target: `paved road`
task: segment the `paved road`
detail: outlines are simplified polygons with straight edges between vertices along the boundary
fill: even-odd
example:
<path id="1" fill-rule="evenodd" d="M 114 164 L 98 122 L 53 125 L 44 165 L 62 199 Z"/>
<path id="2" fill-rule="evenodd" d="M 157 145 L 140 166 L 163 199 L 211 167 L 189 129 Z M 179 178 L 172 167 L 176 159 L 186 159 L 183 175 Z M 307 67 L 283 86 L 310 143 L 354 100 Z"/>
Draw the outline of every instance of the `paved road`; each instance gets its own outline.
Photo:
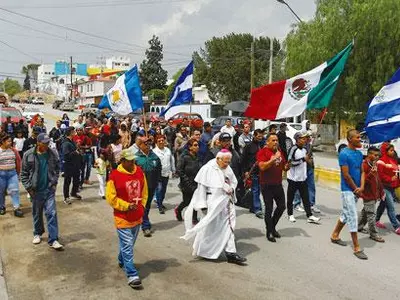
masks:
<path id="1" fill-rule="evenodd" d="M 222 259 L 216 262 L 195 259 L 191 255 L 191 244 L 178 238 L 184 233 L 183 224 L 174 220 L 173 207 L 181 200 L 176 180 L 170 181 L 166 204 L 168 210 L 165 215 L 159 215 L 153 204 L 151 216 L 155 232 L 152 238 L 146 238 L 140 233 L 135 249 L 135 260 L 144 284 L 144 291 L 135 291 L 127 286 L 124 274 L 118 267 L 116 259 L 118 244 L 113 222 L 111 207 L 97 196 L 98 190 L 97 184 L 83 189 L 84 201 L 78 201 L 69 206 L 63 204 L 61 196 L 62 180 L 60 180 L 57 196 L 61 243 L 65 244 L 65 251 L 57 252 L 49 248 L 45 242 L 37 246 L 31 245 L 32 233 L 31 209 L 25 193 L 21 192 L 25 218 L 17 219 L 9 212 L 4 216 L 0 216 L 0 246 L 6 282 L 10 299 L 27 300 L 56 299 L 149 299 L 362 299 L 400 299 L 397 276 L 398 272 L 397 262 L 400 238 L 389 231 L 381 231 L 386 240 L 386 244 L 378 244 L 361 234 L 360 243 L 370 257 L 369 261 L 360 261 L 354 257 L 350 246 L 344 247 L 335 246 L 329 242 L 329 237 L 339 214 L 340 204 L 339 195 L 336 191 L 318 188 L 318 201 L 323 212 L 321 225 L 306 224 L 305 215 L 299 215 L 297 223 L 291 224 L 285 218 L 280 221 L 278 228 L 283 237 L 275 245 L 267 241 L 263 222 L 241 208 L 237 209 L 237 225 L 236 234 L 238 251 L 248 257 L 248 266 L 244 267 L 228 264 Z M 342 238 L 349 242 L 350 235 L 344 231 Z M 383 220 L 388 223 L 386 215 Z"/>

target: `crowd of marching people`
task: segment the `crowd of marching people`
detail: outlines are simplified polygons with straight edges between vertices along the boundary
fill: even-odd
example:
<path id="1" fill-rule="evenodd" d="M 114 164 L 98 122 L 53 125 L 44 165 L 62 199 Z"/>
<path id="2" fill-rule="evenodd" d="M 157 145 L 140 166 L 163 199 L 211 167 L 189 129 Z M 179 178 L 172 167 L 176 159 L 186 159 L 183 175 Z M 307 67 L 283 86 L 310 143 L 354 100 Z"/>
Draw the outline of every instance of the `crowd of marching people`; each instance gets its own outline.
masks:
<path id="1" fill-rule="evenodd" d="M 286 208 L 289 222 L 296 222 L 293 211 L 305 212 L 309 224 L 320 224 L 319 210 L 315 198 L 314 168 L 311 134 L 308 121 L 304 122 L 304 128 L 294 135 L 296 143 L 290 149 L 286 148 L 286 124 L 270 125 L 267 132 L 255 128 L 252 119 L 234 127 L 229 119 L 219 132 L 213 132 L 211 124 L 205 121 L 203 128 L 193 128 L 187 118 L 175 127 L 171 119 L 164 127 L 156 120 L 147 125 L 140 117 L 107 117 L 103 114 L 97 117 L 93 114 L 81 115 L 75 120 L 71 120 L 65 113 L 51 130 L 46 129 L 43 118 L 35 116 L 29 124 L 6 122 L 2 125 L 0 135 L 0 216 L 6 213 L 5 198 L 6 192 L 11 197 L 15 217 L 24 216 L 20 206 L 19 179 L 25 188 L 32 203 L 32 212 L 34 224 L 33 243 L 39 245 L 44 231 L 43 212 L 46 216 L 49 237 L 48 244 L 57 251 L 64 247 L 58 240 L 58 228 L 55 193 L 61 175 L 63 179 L 63 203 L 70 206 L 74 200 L 83 200 L 80 191 L 86 186 L 93 185 L 91 174 L 95 171 L 98 184 L 98 197 L 106 200 L 114 208 L 114 218 L 119 238 L 120 252 L 118 258 L 119 266 L 125 270 L 130 287 L 141 288 L 141 281 L 133 262 L 133 246 L 141 228 L 145 237 L 151 237 L 153 233 L 150 215 L 151 204 L 155 201 L 159 214 L 165 214 L 166 208 L 164 204 L 169 180 L 178 176 L 182 200 L 174 209 L 176 221 L 184 221 L 185 229 L 184 239 L 194 238 L 193 255 L 215 260 L 224 252 L 229 262 L 241 265 L 247 260 L 237 253 L 234 239 L 235 217 L 235 204 L 247 208 L 257 218 L 264 219 L 267 241 L 276 242 L 281 236 L 278 230 L 278 223 Z M 385 242 L 376 229 L 386 227 L 380 220 L 385 209 L 396 234 L 400 234 L 400 222 L 395 210 L 395 189 L 400 187 L 398 163 L 393 146 L 389 143 L 382 144 L 381 149 L 371 147 L 365 160 L 357 149 L 360 145 L 360 134 L 352 129 L 347 136 L 349 146 L 340 153 L 339 160 L 342 178 L 341 187 L 343 211 L 331 237 L 332 244 L 347 245 L 338 235 L 346 223 L 352 236 L 354 254 L 361 259 L 368 258 L 358 243 L 357 232 L 367 232 L 376 242 Z M 363 199 L 364 206 L 359 219 L 356 207 L 357 199 Z M 285 194 L 283 183 L 285 177 L 288 181 Z M 379 205 L 376 212 L 375 205 L 378 201 Z"/>

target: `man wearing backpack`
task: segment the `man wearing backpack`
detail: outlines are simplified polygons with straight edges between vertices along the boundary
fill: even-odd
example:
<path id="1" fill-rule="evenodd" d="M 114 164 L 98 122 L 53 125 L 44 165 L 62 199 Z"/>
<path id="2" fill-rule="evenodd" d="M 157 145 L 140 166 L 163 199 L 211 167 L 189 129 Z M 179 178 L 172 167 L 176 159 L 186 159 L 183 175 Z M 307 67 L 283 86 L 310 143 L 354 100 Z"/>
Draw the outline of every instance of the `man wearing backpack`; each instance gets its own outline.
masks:
<path id="1" fill-rule="evenodd" d="M 288 185 L 287 194 L 287 208 L 289 221 L 293 223 L 297 221 L 293 215 L 293 201 L 295 193 L 298 190 L 300 194 L 307 217 L 307 222 L 310 223 L 319 224 L 320 218 L 313 216 L 309 200 L 308 186 L 306 181 L 307 177 L 307 164 L 311 159 L 305 147 L 308 135 L 306 131 L 298 132 L 293 136 L 297 143 L 289 151 L 288 156 L 288 160 L 291 167 L 287 174 Z"/>

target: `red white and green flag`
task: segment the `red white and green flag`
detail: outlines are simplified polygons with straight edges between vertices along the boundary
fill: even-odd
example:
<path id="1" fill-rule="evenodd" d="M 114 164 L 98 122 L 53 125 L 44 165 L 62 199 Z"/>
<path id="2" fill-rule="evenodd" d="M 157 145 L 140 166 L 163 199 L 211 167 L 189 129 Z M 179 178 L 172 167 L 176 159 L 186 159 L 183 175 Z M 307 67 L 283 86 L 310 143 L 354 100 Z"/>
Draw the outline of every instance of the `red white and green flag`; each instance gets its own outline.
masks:
<path id="1" fill-rule="evenodd" d="M 331 59 L 325 62 L 319 66 L 307 72 L 286 80 L 281 81 L 259 87 L 252 90 L 250 102 L 244 115 L 252 118 L 273 120 L 301 115 L 307 109 L 322 109 L 328 107 L 336 88 L 339 79 L 354 45 L 353 42 Z"/>

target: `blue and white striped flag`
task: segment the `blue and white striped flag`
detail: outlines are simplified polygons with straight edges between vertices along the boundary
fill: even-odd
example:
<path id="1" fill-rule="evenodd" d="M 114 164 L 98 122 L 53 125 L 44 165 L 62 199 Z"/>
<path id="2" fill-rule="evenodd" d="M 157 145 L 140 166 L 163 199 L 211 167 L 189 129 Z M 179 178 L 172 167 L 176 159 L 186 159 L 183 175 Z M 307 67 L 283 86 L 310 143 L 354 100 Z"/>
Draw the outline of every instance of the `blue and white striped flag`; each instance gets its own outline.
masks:
<path id="1" fill-rule="evenodd" d="M 192 99 L 193 77 L 193 62 L 192 60 L 185 69 L 179 78 L 170 97 L 170 101 L 168 103 L 166 108 L 160 114 L 160 116 L 164 116 L 165 114 L 171 107 L 181 105 L 186 103 L 190 103 Z"/>
<path id="2" fill-rule="evenodd" d="M 400 137 L 400 68 L 378 93 L 371 102 L 368 109 L 366 120 L 366 131 L 371 143 L 377 143 L 391 140 Z"/>
<path id="3" fill-rule="evenodd" d="M 133 68 L 118 78 L 114 86 L 105 94 L 100 103 L 98 107 L 100 109 L 107 108 L 121 115 L 125 115 L 143 108 L 143 103 L 142 92 L 139 78 L 137 64 Z"/>

